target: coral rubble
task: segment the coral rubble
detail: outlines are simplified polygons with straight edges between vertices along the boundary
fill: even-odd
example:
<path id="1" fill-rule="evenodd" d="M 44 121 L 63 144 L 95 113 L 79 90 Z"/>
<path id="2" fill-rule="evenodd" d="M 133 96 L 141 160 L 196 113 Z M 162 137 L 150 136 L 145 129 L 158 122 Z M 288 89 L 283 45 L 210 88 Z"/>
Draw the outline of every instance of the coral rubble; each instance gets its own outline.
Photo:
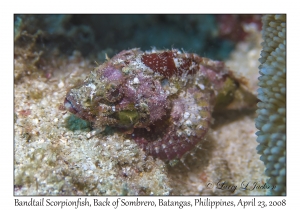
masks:
<path id="1" fill-rule="evenodd" d="M 92 68 L 89 61 L 83 59 L 75 60 L 71 56 L 62 67 L 66 71 L 57 71 L 50 80 L 44 78 L 34 79 L 30 77 L 23 78 L 21 83 L 15 84 L 15 158 L 14 175 L 15 195 L 166 195 L 170 194 L 171 190 L 165 164 L 159 160 L 154 160 L 143 153 L 133 141 L 116 134 L 100 138 L 95 136 L 89 138 L 89 130 L 86 123 L 80 122 L 60 108 L 67 89 L 77 84 L 77 80 L 86 77 L 86 70 Z M 32 97 L 31 91 L 35 90 L 44 93 L 39 97 Z"/>
<path id="2" fill-rule="evenodd" d="M 258 116 L 256 120 L 256 126 L 259 130 L 257 133 L 257 140 L 260 144 L 257 148 L 258 153 L 261 154 L 261 160 L 265 163 L 266 169 L 265 174 L 270 177 L 268 183 L 277 187 L 273 190 L 269 191 L 269 194 L 274 195 L 286 195 L 286 15 L 265 15 L 263 18 L 263 37 L 264 41 L 262 44 L 263 48 L 260 60 L 261 64 L 259 68 L 261 76 L 259 78 L 258 98 L 260 99 L 257 112 Z"/>

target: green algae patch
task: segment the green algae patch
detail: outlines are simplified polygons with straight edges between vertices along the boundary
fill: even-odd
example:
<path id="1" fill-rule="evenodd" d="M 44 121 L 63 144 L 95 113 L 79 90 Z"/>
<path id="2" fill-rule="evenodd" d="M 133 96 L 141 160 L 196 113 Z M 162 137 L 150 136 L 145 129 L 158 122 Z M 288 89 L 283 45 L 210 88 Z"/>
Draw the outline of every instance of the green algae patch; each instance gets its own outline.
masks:
<path id="1" fill-rule="evenodd" d="M 72 115 L 66 119 L 66 126 L 68 129 L 73 131 L 78 130 L 90 130 L 91 125 L 90 123 L 75 116 L 76 115 Z"/>

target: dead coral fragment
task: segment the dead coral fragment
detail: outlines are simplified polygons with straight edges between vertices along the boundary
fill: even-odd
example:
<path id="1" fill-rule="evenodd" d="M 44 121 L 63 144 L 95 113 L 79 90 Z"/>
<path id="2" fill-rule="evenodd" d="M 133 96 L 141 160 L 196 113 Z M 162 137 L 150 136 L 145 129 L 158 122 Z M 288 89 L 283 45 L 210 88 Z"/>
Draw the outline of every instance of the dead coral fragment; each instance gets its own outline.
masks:
<path id="1" fill-rule="evenodd" d="M 94 70 L 86 79 L 82 86 L 72 89 L 67 93 L 64 104 L 66 109 L 78 116 L 93 123 L 94 127 L 99 127 L 102 131 L 108 125 L 119 129 L 130 135 L 143 150 L 150 155 L 168 161 L 181 158 L 196 147 L 205 137 L 211 123 L 211 113 L 216 103 L 222 104 L 223 109 L 232 102 L 235 91 L 239 89 L 238 82 L 225 67 L 223 62 L 210 60 L 194 54 L 184 53 L 176 49 L 163 51 L 156 51 L 142 52 L 137 48 L 121 52 Z"/>

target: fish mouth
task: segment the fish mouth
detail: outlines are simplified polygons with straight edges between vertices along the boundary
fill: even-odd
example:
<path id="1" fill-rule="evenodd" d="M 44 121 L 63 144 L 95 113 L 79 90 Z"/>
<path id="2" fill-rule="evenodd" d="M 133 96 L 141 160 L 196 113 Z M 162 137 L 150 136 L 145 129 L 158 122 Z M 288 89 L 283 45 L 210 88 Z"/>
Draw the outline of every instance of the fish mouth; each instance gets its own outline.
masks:
<path id="1" fill-rule="evenodd" d="M 72 113 L 75 114 L 79 113 L 78 112 L 78 111 L 74 105 L 73 107 L 73 105 L 66 97 L 64 101 L 64 106 L 66 109 L 67 110 Z"/>
<path id="2" fill-rule="evenodd" d="M 67 96 L 64 101 L 64 106 L 66 109 L 67 110 L 78 117 L 84 120 L 86 120 L 90 122 L 94 122 L 95 120 L 95 116 L 89 111 L 82 108 L 81 105 L 76 103 L 72 97 L 69 97 Z"/>

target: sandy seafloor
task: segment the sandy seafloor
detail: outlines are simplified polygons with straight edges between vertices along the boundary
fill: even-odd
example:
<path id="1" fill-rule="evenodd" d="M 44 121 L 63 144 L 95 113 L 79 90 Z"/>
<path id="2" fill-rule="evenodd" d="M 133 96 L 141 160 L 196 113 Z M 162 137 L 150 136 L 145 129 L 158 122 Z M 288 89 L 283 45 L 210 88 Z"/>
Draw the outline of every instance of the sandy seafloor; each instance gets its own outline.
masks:
<path id="1" fill-rule="evenodd" d="M 185 165 L 179 162 L 176 166 L 170 166 L 158 159 L 156 160 L 146 155 L 131 139 L 127 139 L 116 133 L 105 136 L 98 135 L 90 137 L 91 130 L 69 130 L 67 124 L 67 120 L 71 114 L 66 111 L 60 109 L 67 91 L 81 80 L 83 80 L 95 66 L 90 60 L 84 59 L 76 52 L 74 55 L 65 59 L 57 68 L 49 79 L 29 76 L 14 84 L 15 97 L 14 121 L 14 183 L 15 195 L 263 195 L 267 192 L 262 189 L 251 190 L 254 182 L 263 185 L 268 178 L 264 175 L 264 166 L 256 151 L 256 129 L 254 123 L 255 111 L 239 111 L 229 112 L 221 116 L 215 116 L 215 122 L 210 131 L 207 138 L 196 152 L 185 159 Z M 257 32 L 245 42 L 239 43 L 226 64 L 239 75 L 246 77 L 248 81 L 248 89 L 256 95 L 260 47 L 261 38 Z M 15 60 L 15 68 L 19 71 L 26 71 L 22 60 Z M 241 189 L 241 185 L 249 182 L 248 190 Z M 223 184 L 223 189 L 218 189 Z"/>

